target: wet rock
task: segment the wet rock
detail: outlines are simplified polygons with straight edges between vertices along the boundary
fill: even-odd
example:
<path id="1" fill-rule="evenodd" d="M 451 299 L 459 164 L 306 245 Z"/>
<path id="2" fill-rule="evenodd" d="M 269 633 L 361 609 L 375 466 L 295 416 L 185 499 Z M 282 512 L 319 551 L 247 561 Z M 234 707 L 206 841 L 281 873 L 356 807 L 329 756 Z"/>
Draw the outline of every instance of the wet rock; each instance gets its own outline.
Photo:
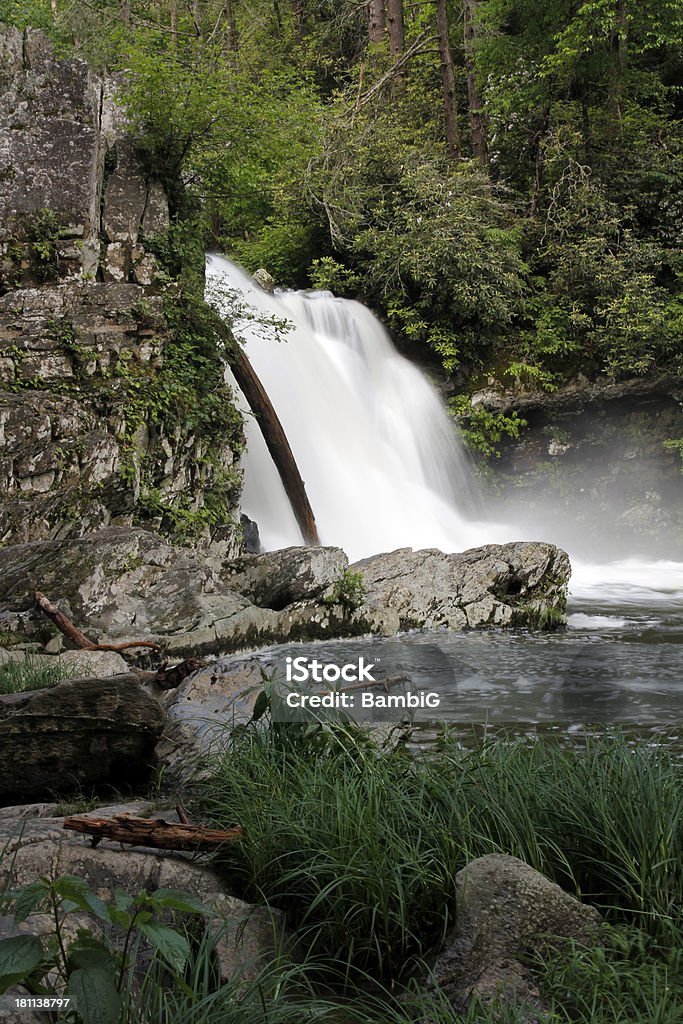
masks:
<path id="1" fill-rule="evenodd" d="M 489 545 L 459 554 L 448 554 L 432 549 L 415 552 L 408 548 L 370 557 L 354 564 L 351 569 L 362 573 L 366 589 L 366 600 L 397 612 L 401 629 L 446 626 L 453 629 L 471 628 L 488 625 L 555 625 L 564 620 L 568 582 L 571 570 L 568 555 L 553 545 L 539 542 L 522 542 L 503 545 Z"/>
<path id="2" fill-rule="evenodd" d="M 291 547 L 257 555 L 246 555 L 229 566 L 227 577 L 232 586 L 259 607 L 280 610 L 299 601 L 324 600 L 332 596 L 348 564 L 348 558 L 340 548 L 330 547 Z"/>
<path id="3" fill-rule="evenodd" d="M 105 680 L 91 678 L 63 682 L 47 689 L 0 696 L 0 802 L 5 803 L 34 799 L 72 790 L 82 785 L 113 784 L 138 784 L 148 776 L 153 759 L 155 745 L 164 728 L 164 715 L 160 705 L 141 688 L 134 675 L 121 675 Z"/>
<path id="4" fill-rule="evenodd" d="M 503 854 L 492 854 L 474 860 L 456 875 L 456 926 L 434 968 L 434 979 L 460 1011 L 473 996 L 488 1002 L 500 997 L 527 1004 L 530 1012 L 519 1020 L 534 1019 L 534 1011 L 542 1009 L 532 977 L 524 961 L 530 950 L 552 949 L 554 939 L 572 939 L 582 943 L 595 942 L 601 918 L 596 908 L 583 904 L 519 859 Z"/>
<path id="5" fill-rule="evenodd" d="M 242 527 L 244 552 L 248 554 L 257 554 L 261 553 L 261 545 L 258 524 L 242 513 L 240 517 L 240 523 Z"/>

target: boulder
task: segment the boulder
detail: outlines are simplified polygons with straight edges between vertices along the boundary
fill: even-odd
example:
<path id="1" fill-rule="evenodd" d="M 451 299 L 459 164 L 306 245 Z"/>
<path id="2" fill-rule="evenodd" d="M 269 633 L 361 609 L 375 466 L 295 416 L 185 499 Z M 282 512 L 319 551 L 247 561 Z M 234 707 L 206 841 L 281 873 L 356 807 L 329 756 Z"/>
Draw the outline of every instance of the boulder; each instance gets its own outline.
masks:
<path id="1" fill-rule="evenodd" d="M 416 551 L 406 548 L 370 557 L 354 564 L 351 569 L 363 573 L 367 601 L 392 609 L 398 614 L 401 630 L 419 627 L 460 629 L 491 625 L 508 626 L 512 625 L 551 626 L 563 621 L 566 608 L 567 586 L 571 571 L 569 559 L 565 552 L 551 544 L 538 542 L 520 542 L 501 545 L 488 545 L 458 554 L 447 554 L 435 549 Z"/>
<path id="2" fill-rule="evenodd" d="M 128 672 L 128 665 L 121 655 L 113 651 L 100 651 L 74 650 L 61 653 L 59 657 L 59 663 L 67 676 L 72 678 L 87 677 L 99 679 L 103 679 Z"/>
<path id="3" fill-rule="evenodd" d="M 256 701 L 263 687 L 262 664 L 254 658 L 231 662 L 218 662 L 193 674 L 174 691 L 168 691 L 165 703 L 167 726 L 156 752 L 160 761 L 177 778 L 196 778 L 198 761 L 226 744 L 230 729 L 247 723 L 252 717 Z"/>
<path id="4" fill-rule="evenodd" d="M 257 606 L 276 610 L 280 610 L 299 601 L 318 600 L 324 601 L 332 597 L 348 565 L 348 558 L 339 547 L 289 547 L 262 554 L 246 555 L 229 566 L 227 577 L 232 587 L 247 597 Z"/>
<path id="5" fill-rule="evenodd" d="M 42 876 L 55 877 L 71 875 L 85 880 L 106 903 L 112 902 L 114 890 L 121 890 L 131 895 L 168 888 L 191 894 L 212 909 L 216 916 L 211 926 L 215 930 L 222 981 L 238 975 L 246 978 L 255 976 L 271 959 L 283 936 L 283 921 L 278 912 L 250 905 L 228 894 L 219 876 L 211 869 L 191 861 L 188 855 L 164 851 L 123 848 L 104 839 L 94 849 L 88 839 L 63 830 L 63 816 L 19 816 L 13 821 L 0 821 L 0 849 L 5 848 L 9 854 L 0 865 L 0 888 L 24 886 Z M 137 802 L 120 806 L 102 806 L 87 813 L 97 817 L 109 817 L 124 813 L 137 817 L 153 817 L 176 820 L 174 810 L 156 807 L 148 802 Z M 35 934 L 45 926 L 37 914 L 37 920 L 28 919 L 24 927 L 35 925 Z"/>
<path id="6" fill-rule="evenodd" d="M 596 939 L 601 918 L 596 909 L 580 902 L 521 860 L 505 854 L 491 854 L 474 860 L 456 875 L 456 926 L 434 967 L 433 978 L 460 1011 L 472 996 L 488 1002 L 500 997 L 528 1004 L 532 1012 L 542 1008 L 532 978 L 523 960 L 532 949 L 551 949 L 555 939 L 572 939 L 582 943 L 592 943 Z"/>
<path id="7" fill-rule="evenodd" d="M 0 803 L 34 799 L 73 790 L 80 786 L 138 784 L 148 776 L 153 761 L 154 749 L 164 727 L 164 713 L 159 703 L 144 690 L 133 675 L 121 675 L 106 679 L 86 679 L 66 681 L 47 689 L 0 696 Z"/>

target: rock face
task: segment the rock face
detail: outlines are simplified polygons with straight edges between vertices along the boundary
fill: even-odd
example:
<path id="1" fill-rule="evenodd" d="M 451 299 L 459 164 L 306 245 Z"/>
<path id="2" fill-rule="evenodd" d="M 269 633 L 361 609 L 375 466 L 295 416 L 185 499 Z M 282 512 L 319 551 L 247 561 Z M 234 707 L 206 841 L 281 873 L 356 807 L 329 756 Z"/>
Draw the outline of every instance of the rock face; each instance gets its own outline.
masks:
<path id="1" fill-rule="evenodd" d="M 504 545 L 490 545 L 457 554 L 445 554 L 437 550 L 414 551 L 403 549 L 363 560 L 352 566 L 365 578 L 367 598 L 397 611 L 401 630 L 424 625 L 429 628 L 444 626 L 454 629 L 492 625 L 552 624 L 563 616 L 566 604 L 566 590 L 571 570 L 567 555 L 553 545 L 541 543 L 515 543 Z"/>
<path id="2" fill-rule="evenodd" d="M 164 715 L 160 705 L 141 688 L 134 675 L 120 675 L 107 680 L 86 679 L 67 681 L 47 689 L 0 696 L 0 802 L 7 803 L 49 796 L 55 790 L 102 783 L 138 784 L 148 776 L 156 743 L 164 728 Z"/>
<path id="3" fill-rule="evenodd" d="M 530 973 L 523 961 L 529 951 L 552 947 L 553 938 L 573 939 L 586 944 L 595 939 L 601 917 L 595 908 L 581 903 L 518 858 L 501 854 L 492 854 L 474 860 L 456 875 L 456 927 L 434 968 L 434 979 L 459 1009 L 473 996 L 489 1001 L 499 995 L 540 1007 Z"/>
<path id="4" fill-rule="evenodd" d="M 50 805 L 0 810 L 0 849 L 5 848 L 8 854 L 0 866 L 0 891 L 5 883 L 15 888 L 33 882 L 41 876 L 57 877 L 69 874 L 84 879 L 106 903 L 111 903 L 114 890 L 119 889 L 131 895 L 168 888 L 192 894 L 216 913 L 215 925 L 218 935 L 217 951 L 222 981 L 237 975 L 246 978 L 255 976 L 269 961 L 282 936 L 283 924 L 277 912 L 249 905 L 227 894 L 221 880 L 210 868 L 193 863 L 183 855 L 157 851 L 124 849 L 103 839 L 95 850 L 86 839 L 63 830 L 63 820 Z M 135 803 L 122 806 L 102 807 L 89 813 L 103 818 L 123 813 L 138 817 L 160 817 L 170 821 L 176 818 L 175 811 L 156 808 L 148 803 Z M 21 929 L 38 934 L 45 931 L 45 921 L 39 914 L 25 921 Z M 94 921 L 84 921 L 92 928 Z"/>
<path id="5" fill-rule="evenodd" d="M 577 537 L 583 551 L 592 548 L 596 557 L 604 557 L 605 538 L 625 551 L 648 549 L 665 557 L 683 544 L 683 477 L 679 453 L 665 447 L 664 441 L 683 437 L 683 379 L 663 378 L 657 381 L 639 379 L 616 382 L 579 380 L 551 394 L 541 393 L 500 394 L 490 389 L 473 396 L 473 404 L 497 413 L 517 411 L 529 423 L 516 441 L 505 442 L 501 457 L 491 465 L 492 492 L 489 499 L 492 516 L 508 522 L 538 523 L 546 534 L 548 522 L 553 524 L 553 537 Z"/>
<path id="6" fill-rule="evenodd" d="M 486 547 L 455 555 L 406 549 L 365 560 L 354 567 L 365 578 L 366 596 L 359 608 L 335 602 L 334 591 L 341 584 L 346 558 L 339 549 L 295 548 L 239 560 L 234 571 L 205 562 L 193 552 L 171 547 L 156 535 L 143 529 L 110 527 L 87 537 L 0 547 L 0 623 L 29 634 L 37 627 L 33 595 L 38 589 L 59 602 L 62 609 L 91 639 L 101 642 L 150 639 L 163 644 L 168 654 L 181 656 L 234 651 L 287 640 L 395 634 L 401 628 L 447 626 L 454 629 L 491 625 L 557 625 L 563 618 L 570 567 L 567 556 L 552 545 L 528 543 Z"/>
<path id="7" fill-rule="evenodd" d="M 178 299 L 176 287 L 160 277 L 148 243 L 169 226 L 169 205 L 160 182 L 150 178 L 137 155 L 135 141 L 115 98 L 120 81 L 100 81 L 81 60 L 55 60 L 48 40 L 40 32 L 4 29 L 0 31 L 0 476 L 0 543 L 83 535 L 115 521 L 165 516 L 170 525 L 177 507 L 187 517 L 202 510 L 207 493 L 225 510 L 226 548 L 238 550 L 236 499 L 239 477 L 235 455 L 242 443 L 240 416 L 235 411 L 214 435 L 163 403 L 170 386 L 174 336 L 166 316 L 167 302 Z M 222 383 L 222 366 L 217 358 L 215 386 L 224 389 L 225 409 L 231 409 L 232 394 Z"/>

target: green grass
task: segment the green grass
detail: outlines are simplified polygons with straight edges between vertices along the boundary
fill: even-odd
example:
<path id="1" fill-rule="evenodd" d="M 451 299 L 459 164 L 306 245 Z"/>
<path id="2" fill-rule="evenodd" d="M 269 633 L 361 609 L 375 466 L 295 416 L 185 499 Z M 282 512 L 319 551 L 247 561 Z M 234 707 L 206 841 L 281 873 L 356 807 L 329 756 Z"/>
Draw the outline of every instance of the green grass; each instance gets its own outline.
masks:
<path id="1" fill-rule="evenodd" d="M 23 661 L 9 661 L 5 664 L 0 666 L 0 694 L 8 694 L 43 689 L 53 686 L 65 679 L 70 674 L 66 667 L 61 664 L 58 658 L 54 658 L 54 664 L 46 665 L 42 661 L 28 655 Z"/>
<path id="2" fill-rule="evenodd" d="M 239 822 L 245 829 L 245 840 L 226 848 L 219 860 L 233 888 L 243 897 L 284 909 L 304 949 L 386 977 L 396 976 L 410 956 L 424 956 L 453 922 L 454 874 L 472 858 L 495 851 L 513 854 L 596 906 L 612 921 L 628 923 L 663 941 L 682 926 L 683 862 L 683 765 L 669 751 L 631 745 L 620 735 L 569 748 L 558 741 L 489 743 L 467 753 L 448 742 L 437 756 L 414 759 L 404 752 L 383 756 L 367 742 L 358 744 L 330 733 L 327 744 L 286 740 L 284 730 L 241 733 L 227 755 L 217 760 L 200 796 L 202 811 L 223 826 Z"/>

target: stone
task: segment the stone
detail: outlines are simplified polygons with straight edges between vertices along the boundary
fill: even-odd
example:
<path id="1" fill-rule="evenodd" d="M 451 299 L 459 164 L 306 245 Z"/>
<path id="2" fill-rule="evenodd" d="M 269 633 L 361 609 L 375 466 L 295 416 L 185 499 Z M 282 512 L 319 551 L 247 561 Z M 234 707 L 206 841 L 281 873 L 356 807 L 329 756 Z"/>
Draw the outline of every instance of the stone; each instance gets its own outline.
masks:
<path id="1" fill-rule="evenodd" d="M 164 727 L 164 713 L 158 702 L 142 689 L 134 675 L 120 675 L 107 679 L 68 680 L 50 688 L 0 696 L 0 802 L 7 803 L 35 799 L 73 790 L 80 786 L 139 784 L 148 776 L 153 763 L 154 749 Z"/>
<path id="2" fill-rule="evenodd" d="M 6 848 L 9 855 L 0 863 L 0 892 L 5 884 L 16 887 L 30 883 L 42 876 L 72 875 L 84 879 L 106 903 L 111 903 L 114 890 L 121 890 L 133 896 L 143 891 L 151 893 L 161 888 L 170 888 L 192 895 L 212 910 L 216 916 L 209 926 L 216 932 L 221 979 L 225 982 L 234 977 L 253 978 L 271 960 L 274 950 L 281 945 L 284 934 L 283 917 L 277 912 L 248 904 L 229 894 L 217 873 L 207 866 L 192 862 L 189 855 L 167 851 L 124 848 L 105 839 L 94 849 L 87 838 L 63 830 L 63 816 L 34 817 L 0 821 L 0 848 Z M 102 806 L 86 813 L 96 817 L 109 817 L 123 813 L 138 817 L 154 817 L 176 821 L 175 810 L 156 807 L 148 801 L 118 806 Z"/>
<path id="3" fill-rule="evenodd" d="M 533 625 L 563 621 L 566 607 L 567 586 L 571 570 L 568 555 L 553 545 L 539 542 L 521 542 L 502 545 L 489 545 L 459 554 L 446 554 L 435 549 L 417 551 L 407 548 L 370 557 L 354 564 L 352 570 L 362 573 L 365 583 L 367 601 L 395 611 L 399 616 L 400 629 L 448 627 L 452 629 L 473 628 L 486 625 Z"/>
<path id="4" fill-rule="evenodd" d="M 191 779 L 197 777 L 198 762 L 225 748 L 231 730 L 237 726 L 246 724 L 251 720 L 256 701 L 263 688 L 263 666 L 257 659 L 215 663 L 193 674 L 176 689 L 165 705 L 168 724 L 156 752 L 160 761 L 178 779 Z"/>
<path id="5" fill-rule="evenodd" d="M 88 677 L 98 679 L 105 679 L 114 675 L 126 674 L 129 670 L 129 666 L 122 656 L 116 652 L 107 651 L 70 650 L 62 652 L 59 657 L 59 664 L 70 678 Z"/>
<path id="6" fill-rule="evenodd" d="M 532 1018 L 534 1010 L 542 1010 L 533 981 L 524 960 L 529 950 L 551 950 L 557 939 L 571 939 L 584 944 L 595 943 L 602 917 L 594 907 L 582 903 L 518 858 L 503 854 L 490 854 L 474 860 L 456 875 L 456 925 L 434 967 L 433 978 L 460 1012 L 473 996 L 489 1002 L 499 997 L 529 1004 Z"/>
<path id="7" fill-rule="evenodd" d="M 348 558 L 340 548 L 330 547 L 291 547 L 257 555 L 246 555 L 229 566 L 228 578 L 232 586 L 260 607 L 280 610 L 299 601 L 324 600 L 332 596 L 348 565 Z"/>

